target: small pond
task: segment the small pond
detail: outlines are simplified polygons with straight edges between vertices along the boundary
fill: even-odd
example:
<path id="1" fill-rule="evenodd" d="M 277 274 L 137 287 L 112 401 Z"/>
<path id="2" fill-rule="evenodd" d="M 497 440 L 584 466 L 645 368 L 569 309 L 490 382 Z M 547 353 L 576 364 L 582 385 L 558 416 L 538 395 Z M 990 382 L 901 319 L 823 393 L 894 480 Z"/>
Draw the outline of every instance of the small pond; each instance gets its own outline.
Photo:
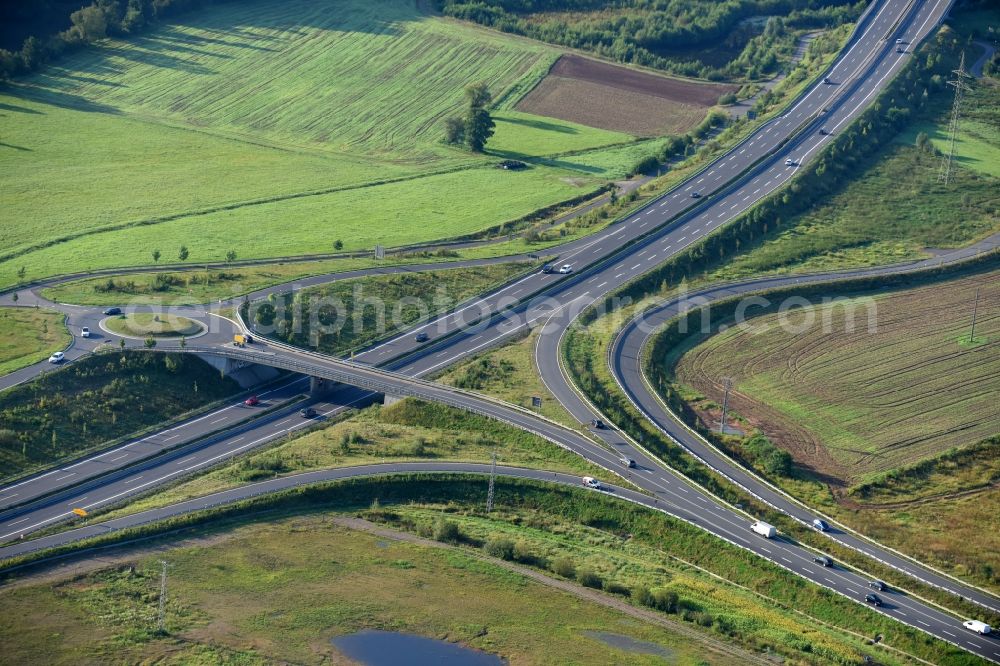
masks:
<path id="1" fill-rule="evenodd" d="M 347 657 L 367 666 L 397 666 L 401 664 L 412 666 L 437 665 L 472 666 L 502 666 L 507 663 L 499 656 L 444 641 L 404 633 L 374 630 L 365 630 L 331 639 L 332 644 Z"/>

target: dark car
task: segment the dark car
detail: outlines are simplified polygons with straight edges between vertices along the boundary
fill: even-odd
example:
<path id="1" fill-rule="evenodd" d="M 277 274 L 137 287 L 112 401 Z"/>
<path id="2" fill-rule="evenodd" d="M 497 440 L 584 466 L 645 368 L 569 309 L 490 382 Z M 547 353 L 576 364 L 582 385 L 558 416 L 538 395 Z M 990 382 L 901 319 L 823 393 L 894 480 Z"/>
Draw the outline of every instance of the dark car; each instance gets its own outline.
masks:
<path id="1" fill-rule="evenodd" d="M 825 567 L 832 567 L 832 562 L 831 558 L 824 556 L 814 556 L 813 561 L 820 564 Z"/>
<path id="2" fill-rule="evenodd" d="M 554 265 L 550 264 L 547 264 L 542 267 L 541 272 L 546 274 L 550 274 L 555 272 L 556 269 Z"/>
<path id="3" fill-rule="evenodd" d="M 873 593 L 866 594 L 865 601 L 877 607 L 884 605 L 881 599 L 878 595 Z"/>
<path id="4" fill-rule="evenodd" d="M 827 523 L 821 519 L 815 518 L 812 522 L 813 528 L 819 531 L 824 532 L 828 531 L 829 527 Z"/>
<path id="5" fill-rule="evenodd" d="M 832 83 L 830 79 L 828 77 L 824 77 L 823 79 L 823 83 L 828 85 Z"/>
<path id="6" fill-rule="evenodd" d="M 885 583 L 879 580 L 873 580 L 868 583 L 869 588 L 875 589 L 879 591 L 884 591 L 888 588 Z"/>
<path id="7" fill-rule="evenodd" d="M 590 423 L 591 426 L 596 429 L 604 429 L 605 425 L 603 421 L 599 419 L 593 419 Z"/>
<path id="8" fill-rule="evenodd" d="M 429 340 L 429 336 L 426 332 L 422 332 L 417 334 L 414 338 L 416 342 L 425 342 Z"/>
<path id="9" fill-rule="evenodd" d="M 623 465 L 628 468 L 636 468 L 636 462 L 632 459 L 625 457 L 623 457 L 621 461 Z"/>
<path id="10" fill-rule="evenodd" d="M 259 405 L 260 399 L 256 396 L 250 396 L 243 402 L 247 406 L 254 406 Z"/>
<path id="11" fill-rule="evenodd" d="M 317 414 L 316 410 L 312 407 L 308 407 L 300 410 L 301 416 L 305 418 L 314 418 Z"/>
<path id="12" fill-rule="evenodd" d="M 829 135 L 829 131 L 824 127 L 819 130 L 819 134 L 822 135 Z"/>
<path id="13" fill-rule="evenodd" d="M 107 316 L 116 315 L 120 315 L 122 312 L 121 308 L 117 307 L 112 307 L 103 311 L 103 314 Z"/>
<path id="14" fill-rule="evenodd" d="M 696 199 L 701 197 L 701 193 L 696 191 L 691 193 L 691 197 Z"/>

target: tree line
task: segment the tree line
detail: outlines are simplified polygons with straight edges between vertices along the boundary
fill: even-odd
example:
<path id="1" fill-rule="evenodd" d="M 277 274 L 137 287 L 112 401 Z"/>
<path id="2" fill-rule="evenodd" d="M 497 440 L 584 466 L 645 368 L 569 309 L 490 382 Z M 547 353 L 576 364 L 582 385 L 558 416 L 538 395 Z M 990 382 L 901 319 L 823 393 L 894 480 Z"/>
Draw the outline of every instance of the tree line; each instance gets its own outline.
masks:
<path id="1" fill-rule="evenodd" d="M 437 8 L 446 15 L 547 42 L 590 51 L 615 60 L 647 66 L 682 75 L 714 79 L 745 77 L 756 78 L 774 71 L 778 63 L 777 53 L 791 43 L 783 29 L 828 28 L 856 19 L 866 3 L 846 0 L 436 0 Z M 739 53 L 727 63 L 706 63 L 689 51 L 703 49 L 717 54 L 721 43 L 740 32 L 744 33 Z M 762 16 L 782 17 L 779 22 L 754 29 L 747 19 Z"/>
<path id="2" fill-rule="evenodd" d="M 231 0 L 95 0 L 90 4 L 80 8 L 80 2 L 68 3 L 76 11 L 70 11 L 65 2 L 45 0 L 36 3 L 29 0 L 24 0 L 19 4 L 12 4 L 4 9 L 3 16 L 14 19 L 33 32 L 26 35 L 19 50 L 0 49 L 0 80 L 35 71 L 48 62 L 54 61 L 65 54 L 107 37 L 120 37 L 139 34 L 163 19 Z M 64 30 L 52 32 L 54 26 L 66 25 L 68 21 L 69 27 Z"/>

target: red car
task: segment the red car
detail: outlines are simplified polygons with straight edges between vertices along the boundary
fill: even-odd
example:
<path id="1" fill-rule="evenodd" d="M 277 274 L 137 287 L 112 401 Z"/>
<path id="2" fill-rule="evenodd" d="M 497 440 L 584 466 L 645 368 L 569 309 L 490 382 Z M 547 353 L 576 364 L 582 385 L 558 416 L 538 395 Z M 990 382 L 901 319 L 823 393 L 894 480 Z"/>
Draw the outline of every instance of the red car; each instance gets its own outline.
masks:
<path id="1" fill-rule="evenodd" d="M 261 402 L 257 396 L 251 396 L 245 400 L 244 404 L 247 406 L 256 406 Z"/>

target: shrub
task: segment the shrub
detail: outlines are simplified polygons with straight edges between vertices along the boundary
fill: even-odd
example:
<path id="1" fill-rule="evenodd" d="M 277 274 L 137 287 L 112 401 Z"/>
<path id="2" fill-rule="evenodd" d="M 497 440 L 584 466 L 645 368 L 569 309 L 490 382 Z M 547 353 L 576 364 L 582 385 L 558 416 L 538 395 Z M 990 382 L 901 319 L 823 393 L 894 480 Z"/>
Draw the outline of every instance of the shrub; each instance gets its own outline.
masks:
<path id="1" fill-rule="evenodd" d="M 652 592 L 651 597 L 652 601 L 651 606 L 659 610 L 669 613 L 676 613 L 679 606 L 679 597 L 675 591 L 659 589 Z"/>
<path id="2" fill-rule="evenodd" d="M 513 541 L 507 538 L 497 538 L 486 541 L 485 550 L 491 556 L 505 560 L 511 561 L 515 559 L 515 545 Z"/>
<path id="3" fill-rule="evenodd" d="M 462 539 L 462 534 L 458 524 L 442 517 L 438 521 L 435 526 L 433 532 L 433 539 L 448 543 L 459 543 Z"/>
<path id="4" fill-rule="evenodd" d="M 576 578 L 577 582 L 586 587 L 597 589 L 602 589 L 603 585 L 603 579 L 595 572 L 589 569 L 581 569 L 577 571 Z"/>
<path id="5" fill-rule="evenodd" d="M 576 571 L 575 564 L 569 558 L 563 557 L 559 557 L 553 561 L 550 568 L 553 573 L 566 578 L 574 578 Z"/>

